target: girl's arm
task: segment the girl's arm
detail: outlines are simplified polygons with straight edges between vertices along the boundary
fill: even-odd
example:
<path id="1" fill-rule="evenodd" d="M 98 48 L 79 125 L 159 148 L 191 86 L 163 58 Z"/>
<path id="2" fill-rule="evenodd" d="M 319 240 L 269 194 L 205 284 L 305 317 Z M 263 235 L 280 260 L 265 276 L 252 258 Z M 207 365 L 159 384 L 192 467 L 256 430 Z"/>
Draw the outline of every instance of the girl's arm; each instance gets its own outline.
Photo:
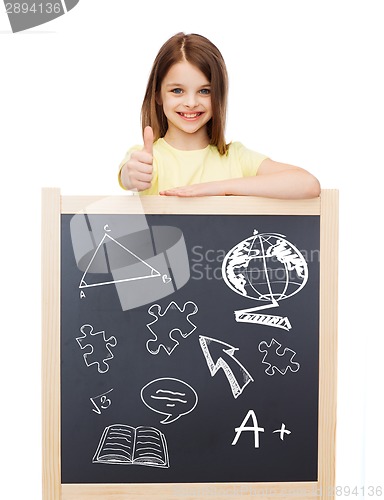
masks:
<path id="1" fill-rule="evenodd" d="M 302 199 L 319 197 L 321 188 L 319 182 L 314 176 L 304 169 L 294 166 L 282 163 L 276 162 L 270 159 L 266 159 L 261 163 L 256 176 L 231 179 L 209 182 L 187 186 L 179 187 L 160 192 L 161 195 L 186 197 L 199 196 L 205 196 L 244 195 L 286 199 Z"/>

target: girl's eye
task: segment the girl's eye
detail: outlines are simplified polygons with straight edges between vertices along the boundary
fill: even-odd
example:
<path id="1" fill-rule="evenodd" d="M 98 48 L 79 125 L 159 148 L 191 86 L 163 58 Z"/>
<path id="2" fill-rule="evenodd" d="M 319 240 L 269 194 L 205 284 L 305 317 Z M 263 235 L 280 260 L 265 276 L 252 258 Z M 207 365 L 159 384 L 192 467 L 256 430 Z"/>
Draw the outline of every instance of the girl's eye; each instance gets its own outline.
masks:
<path id="1" fill-rule="evenodd" d="M 210 93 L 210 89 L 206 88 L 202 89 L 201 88 L 200 93 L 204 95 L 209 95 Z"/>
<path id="2" fill-rule="evenodd" d="M 174 89 L 173 88 L 171 92 L 175 94 L 180 94 L 184 91 L 181 90 L 183 89 L 177 88 Z"/>

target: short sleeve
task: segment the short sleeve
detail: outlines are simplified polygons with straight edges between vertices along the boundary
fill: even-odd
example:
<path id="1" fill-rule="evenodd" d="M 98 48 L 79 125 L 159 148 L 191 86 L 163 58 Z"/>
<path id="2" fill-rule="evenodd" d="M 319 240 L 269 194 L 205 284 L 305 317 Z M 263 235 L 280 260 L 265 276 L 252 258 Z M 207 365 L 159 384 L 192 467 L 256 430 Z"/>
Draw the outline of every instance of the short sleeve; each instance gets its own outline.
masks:
<path id="1" fill-rule="evenodd" d="M 234 142 L 231 146 L 235 146 L 236 152 L 241 169 L 244 177 L 257 175 L 258 168 L 264 160 L 268 158 L 268 156 L 246 148 L 243 144 L 239 142 Z"/>

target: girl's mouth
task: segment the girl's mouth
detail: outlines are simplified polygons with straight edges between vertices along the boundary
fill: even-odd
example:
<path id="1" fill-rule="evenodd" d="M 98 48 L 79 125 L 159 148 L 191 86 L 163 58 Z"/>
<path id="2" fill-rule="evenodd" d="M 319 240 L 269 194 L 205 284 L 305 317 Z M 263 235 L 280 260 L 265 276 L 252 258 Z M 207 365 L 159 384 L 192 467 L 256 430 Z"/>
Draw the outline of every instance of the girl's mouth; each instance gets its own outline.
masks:
<path id="1" fill-rule="evenodd" d="M 178 114 L 182 117 L 186 119 L 191 120 L 195 119 L 199 117 L 203 114 L 203 112 L 187 113 L 178 112 Z"/>

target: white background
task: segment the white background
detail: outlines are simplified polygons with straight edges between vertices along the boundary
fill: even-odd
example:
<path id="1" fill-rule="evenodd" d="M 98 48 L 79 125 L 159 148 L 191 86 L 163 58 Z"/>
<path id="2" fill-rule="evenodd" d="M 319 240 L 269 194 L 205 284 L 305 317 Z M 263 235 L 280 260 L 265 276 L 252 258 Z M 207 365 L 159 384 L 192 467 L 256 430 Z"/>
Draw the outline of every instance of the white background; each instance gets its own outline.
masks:
<path id="1" fill-rule="evenodd" d="M 81 0 L 75 8 L 60 18 L 24 33 L 12 34 L 4 9 L 0 5 L 0 123 L 2 292 L 1 408 L 2 436 L 1 440 L 3 491 L 13 491 L 12 498 L 41 498 L 40 317 L 40 195 L 42 186 L 60 187 L 63 194 L 122 194 L 116 180 L 117 166 L 128 147 L 141 141 L 140 107 L 151 64 L 162 43 L 177 31 L 194 32 L 207 36 L 219 47 L 226 61 L 230 77 L 230 92 L 227 140 L 236 140 L 275 159 L 307 168 L 319 178 L 323 187 L 340 189 L 339 358 L 337 454 L 337 485 L 348 487 L 383 486 L 383 411 L 379 404 L 383 394 L 382 360 L 384 355 L 382 305 L 383 253 L 380 239 L 383 227 L 382 193 L 384 92 L 382 2 L 370 0 L 280 0 L 176 2 L 112 0 Z"/>

